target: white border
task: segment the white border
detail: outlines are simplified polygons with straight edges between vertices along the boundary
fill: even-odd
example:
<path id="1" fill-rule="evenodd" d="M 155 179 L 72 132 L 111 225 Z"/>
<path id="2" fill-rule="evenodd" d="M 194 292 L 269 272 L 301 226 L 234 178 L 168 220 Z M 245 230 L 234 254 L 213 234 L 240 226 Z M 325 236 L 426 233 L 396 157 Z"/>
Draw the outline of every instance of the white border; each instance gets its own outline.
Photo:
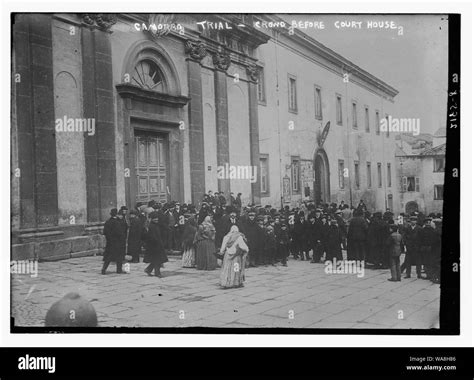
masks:
<path id="1" fill-rule="evenodd" d="M 82 347 L 93 346 L 198 347 L 225 346 L 243 347 L 250 346 L 300 346 L 304 347 L 319 346 L 337 347 L 378 346 L 400 347 L 407 346 L 473 346 L 473 255 L 472 219 L 474 212 L 471 192 L 474 187 L 472 179 L 473 158 L 472 105 L 472 67 L 473 15 L 470 1 L 434 3 L 428 0 L 422 1 L 399 0 L 395 3 L 377 1 L 367 2 L 348 1 L 344 2 L 317 3 L 313 1 L 266 1 L 243 0 L 230 4 L 223 1 L 180 1 L 166 2 L 154 0 L 142 0 L 138 2 L 111 0 L 83 0 L 79 2 L 70 2 L 6 0 L 2 4 L 1 22 L 2 64 L 2 89 L 1 93 L 2 115 L 0 162 L 4 179 L 10 178 L 9 160 L 10 156 L 10 50 L 10 12 L 147 12 L 218 13 L 222 12 L 259 13 L 455 13 L 461 13 L 462 94 L 461 187 L 461 251 L 462 259 L 461 298 L 461 336 L 341 335 L 197 335 L 171 334 L 149 337 L 143 334 L 9 334 L 10 298 L 10 213 L 4 211 L 0 226 L 2 247 L 0 258 L 0 306 L 0 346 L 51 346 Z M 5 183 L 1 191 L 3 202 L 10 204 L 9 186 Z"/>

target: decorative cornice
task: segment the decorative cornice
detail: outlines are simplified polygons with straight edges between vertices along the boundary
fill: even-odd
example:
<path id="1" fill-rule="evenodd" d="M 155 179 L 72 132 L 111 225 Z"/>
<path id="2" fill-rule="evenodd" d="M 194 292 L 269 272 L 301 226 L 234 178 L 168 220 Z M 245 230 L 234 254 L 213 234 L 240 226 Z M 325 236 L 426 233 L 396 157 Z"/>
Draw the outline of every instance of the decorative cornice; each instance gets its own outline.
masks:
<path id="1" fill-rule="evenodd" d="M 250 64 L 246 66 L 246 70 L 249 77 L 253 82 L 257 82 L 258 80 L 259 73 L 260 69 L 257 65 L 253 64 Z"/>
<path id="2" fill-rule="evenodd" d="M 229 54 L 225 52 L 215 52 L 212 56 L 213 63 L 216 68 L 220 70 L 227 71 L 231 63 L 231 59 Z"/>
<path id="3" fill-rule="evenodd" d="M 140 87 L 132 85 L 128 83 L 123 83 L 121 84 L 117 84 L 116 88 L 119 94 L 124 98 L 130 98 L 144 101 L 155 104 L 159 104 L 168 106 L 176 108 L 181 108 L 185 106 L 191 98 L 181 95 L 172 95 L 144 89 Z"/>
<path id="4" fill-rule="evenodd" d="M 204 43 L 200 41 L 187 40 L 185 44 L 185 53 L 188 54 L 193 59 L 197 61 L 201 61 L 207 54 L 207 52 Z"/>
<path id="5" fill-rule="evenodd" d="M 81 15 L 82 22 L 89 26 L 96 27 L 102 30 L 108 31 L 117 21 L 117 15 L 110 13 L 106 13 L 90 14 L 86 13 Z"/>
<path id="6" fill-rule="evenodd" d="M 300 30 L 295 28 L 293 34 L 289 34 L 287 29 L 283 29 L 280 37 L 278 43 L 289 49 L 299 53 L 308 58 L 308 56 L 301 47 L 304 47 L 309 52 L 323 59 L 318 59 L 317 62 L 327 68 L 341 75 L 348 73 L 353 81 L 352 77 L 358 78 L 357 84 L 377 90 L 379 94 L 382 93 L 392 99 L 398 94 L 398 90 L 391 86 L 385 82 L 356 65 L 348 59 L 337 53 L 307 34 Z M 289 26 L 288 22 L 284 20 L 280 17 L 274 14 L 258 15 L 264 21 L 284 22 Z M 290 44 L 282 42 L 286 39 Z M 328 64 L 322 62 L 325 60 Z M 309 58 L 314 60 L 314 57 Z"/>

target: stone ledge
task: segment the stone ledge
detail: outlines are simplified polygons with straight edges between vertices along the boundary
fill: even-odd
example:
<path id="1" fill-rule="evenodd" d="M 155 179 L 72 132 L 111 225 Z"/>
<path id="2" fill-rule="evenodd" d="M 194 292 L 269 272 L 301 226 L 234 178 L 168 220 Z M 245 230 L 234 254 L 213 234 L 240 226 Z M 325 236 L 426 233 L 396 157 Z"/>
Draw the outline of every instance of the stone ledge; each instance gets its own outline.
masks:
<path id="1" fill-rule="evenodd" d="M 11 260 L 18 260 L 33 259 L 43 261 L 52 261 L 76 257 L 100 255 L 105 245 L 105 237 L 102 235 L 97 235 L 79 236 L 71 237 L 63 239 L 57 239 L 46 241 L 42 241 L 13 244 L 11 250 Z"/>
<path id="2" fill-rule="evenodd" d="M 45 240 L 51 238 L 58 237 L 64 235 L 64 231 L 58 230 L 52 230 L 54 231 L 34 232 L 29 232 L 18 235 L 18 239 L 22 242 L 26 243 L 34 241 L 43 240 Z"/>

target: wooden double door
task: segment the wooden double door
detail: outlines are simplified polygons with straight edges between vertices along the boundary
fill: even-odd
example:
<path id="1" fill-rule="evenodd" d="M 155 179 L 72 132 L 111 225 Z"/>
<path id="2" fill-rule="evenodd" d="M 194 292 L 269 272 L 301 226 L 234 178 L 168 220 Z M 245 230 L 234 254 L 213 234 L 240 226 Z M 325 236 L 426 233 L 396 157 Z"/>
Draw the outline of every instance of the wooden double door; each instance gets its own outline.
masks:
<path id="1" fill-rule="evenodd" d="M 135 130 L 135 157 L 136 189 L 136 202 L 147 202 L 153 199 L 158 202 L 167 202 L 169 197 L 169 185 L 168 181 L 169 173 L 169 154 L 168 139 L 166 134 L 153 133 Z"/>

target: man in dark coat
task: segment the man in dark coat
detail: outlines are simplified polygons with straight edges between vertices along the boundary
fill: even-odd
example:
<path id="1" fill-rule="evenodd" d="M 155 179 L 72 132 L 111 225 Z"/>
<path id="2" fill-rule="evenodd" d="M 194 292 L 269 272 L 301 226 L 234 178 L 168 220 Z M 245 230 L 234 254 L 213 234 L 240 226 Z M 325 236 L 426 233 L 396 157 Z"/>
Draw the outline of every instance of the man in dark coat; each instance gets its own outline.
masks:
<path id="1" fill-rule="evenodd" d="M 341 246 L 342 242 L 343 236 L 339 227 L 337 224 L 337 220 L 332 219 L 328 228 L 327 245 L 327 249 L 326 260 L 332 261 L 335 257 L 336 260 L 341 260 L 343 259 Z"/>
<path id="2" fill-rule="evenodd" d="M 144 262 L 150 264 L 146 267 L 145 272 L 151 277 L 151 273 L 154 269 L 155 276 L 162 277 L 160 270 L 162 264 L 168 261 L 168 260 L 161 237 L 159 225 L 159 214 L 155 211 L 150 214 L 151 221 L 147 231 L 146 231 L 144 235 L 144 239 L 146 244 L 146 251 L 144 259 Z"/>
<path id="3" fill-rule="evenodd" d="M 304 213 L 295 216 L 295 221 L 293 229 L 292 237 L 294 244 L 294 249 L 293 254 L 295 259 L 301 258 L 303 260 L 308 259 L 307 252 L 307 240 L 308 226 L 306 221 L 304 217 Z"/>
<path id="4" fill-rule="evenodd" d="M 348 260 L 364 260 L 365 256 L 366 243 L 367 235 L 367 231 L 368 227 L 365 219 L 360 211 L 356 211 L 353 218 L 349 221 L 348 238 L 348 250 L 347 255 Z"/>
<path id="5" fill-rule="evenodd" d="M 241 197 L 242 193 L 238 193 L 234 203 L 233 206 L 236 210 L 237 214 L 239 215 L 242 209 L 242 202 Z"/>
<path id="6" fill-rule="evenodd" d="M 266 227 L 265 228 L 264 251 L 264 262 L 267 266 L 267 264 L 274 265 L 276 262 L 276 238 L 274 232 L 274 228 L 270 225 Z"/>
<path id="7" fill-rule="evenodd" d="M 200 225 L 204 220 L 207 216 L 211 214 L 211 210 L 209 204 L 206 202 L 202 202 L 202 204 L 198 214 L 198 225 Z"/>
<path id="8" fill-rule="evenodd" d="M 277 235 L 276 234 L 277 252 L 277 259 L 280 260 L 283 266 L 287 266 L 287 260 L 289 253 L 289 248 L 290 240 L 288 232 L 286 223 L 281 223 L 281 225 Z"/>
<path id="9" fill-rule="evenodd" d="M 421 229 L 417 223 L 417 218 L 418 217 L 414 216 L 410 218 L 410 225 L 403 229 L 404 240 L 406 248 L 405 260 L 403 265 L 406 269 L 406 274 L 405 278 L 411 278 L 412 265 L 416 267 L 416 273 L 418 278 L 422 278 L 421 272 L 421 268 L 422 264 L 419 243 L 419 233 Z"/>
<path id="10" fill-rule="evenodd" d="M 128 254 L 132 256 L 131 263 L 139 263 L 139 256 L 141 252 L 142 244 L 142 235 L 144 226 L 138 215 L 137 211 L 131 209 L 130 214 L 130 224 L 128 238 Z"/>
<path id="11" fill-rule="evenodd" d="M 185 221 L 184 214 L 180 204 L 177 201 L 173 210 L 172 211 L 174 220 L 175 220 L 174 230 L 173 249 L 177 251 L 182 251 L 182 237 L 184 229 Z"/>
<path id="12" fill-rule="evenodd" d="M 378 263 L 378 251 L 377 253 L 378 245 L 378 239 L 377 235 L 378 231 L 378 216 L 375 212 L 371 217 L 368 224 L 367 235 L 367 244 L 366 259 L 366 263 L 369 263 L 375 265 Z"/>
<path id="13" fill-rule="evenodd" d="M 268 260 L 266 260 L 265 253 L 265 244 L 266 232 L 264 222 L 264 218 L 261 214 L 257 218 L 257 224 L 259 233 L 259 237 L 257 241 L 257 245 L 256 249 L 258 253 L 257 257 L 257 261 L 256 264 L 259 265 L 266 265 L 268 264 Z"/>
<path id="14" fill-rule="evenodd" d="M 110 213 L 111 217 L 104 225 L 103 233 L 106 239 L 106 246 L 104 251 L 103 260 L 104 262 L 101 273 L 105 275 L 110 262 L 116 262 L 117 268 L 117 273 L 126 273 L 122 271 L 122 264 L 125 255 L 126 235 L 123 225 L 119 218 L 117 209 L 113 208 Z"/>
<path id="15" fill-rule="evenodd" d="M 435 272 L 434 269 L 434 248 L 438 239 L 437 234 L 435 230 L 431 225 L 431 218 L 425 218 L 424 224 L 420 231 L 418 236 L 420 248 L 421 259 L 423 264 L 425 268 L 426 276 L 422 279 L 427 279 L 431 280 L 434 279 Z"/>
<path id="16" fill-rule="evenodd" d="M 124 230 L 125 237 L 126 237 L 124 245 L 124 251 L 126 255 L 127 253 L 127 248 L 128 236 L 129 224 L 127 219 L 128 209 L 126 206 L 121 206 L 121 207 L 118 212 L 118 219 L 121 223 L 122 227 Z"/>
<path id="17" fill-rule="evenodd" d="M 219 194 L 219 204 L 223 209 L 226 206 L 227 202 L 227 200 L 225 196 L 223 191 L 222 190 Z"/>
<path id="18" fill-rule="evenodd" d="M 308 229 L 308 246 L 312 249 L 313 253 L 311 263 L 319 263 L 323 252 L 322 241 L 322 224 L 319 218 L 317 218 L 315 214 L 309 214 L 309 222 L 307 227 Z"/>
<path id="19" fill-rule="evenodd" d="M 243 223 L 243 232 L 247 240 L 247 244 L 249 248 L 249 252 L 248 254 L 250 267 L 255 267 L 260 260 L 260 255 L 263 253 L 258 251 L 259 247 L 259 240 L 261 237 L 261 232 L 256 220 L 256 215 L 255 211 L 251 210 L 248 214 L 248 220 Z"/>

